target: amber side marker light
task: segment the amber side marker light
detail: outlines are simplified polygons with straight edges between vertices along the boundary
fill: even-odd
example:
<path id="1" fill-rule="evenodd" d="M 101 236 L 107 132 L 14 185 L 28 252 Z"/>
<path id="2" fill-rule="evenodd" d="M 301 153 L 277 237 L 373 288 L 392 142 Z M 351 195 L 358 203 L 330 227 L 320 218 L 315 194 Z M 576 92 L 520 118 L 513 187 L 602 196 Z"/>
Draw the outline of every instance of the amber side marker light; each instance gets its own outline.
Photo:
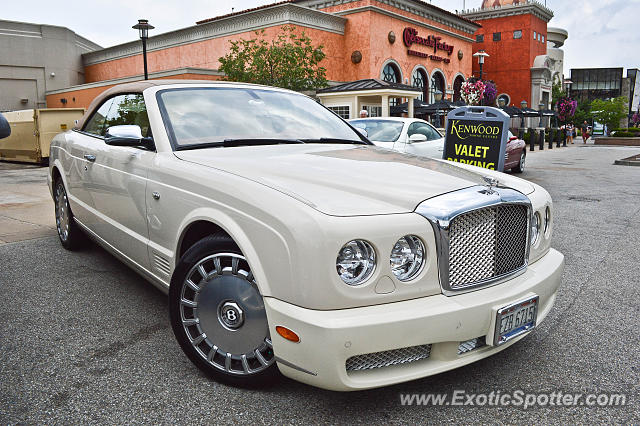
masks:
<path id="1" fill-rule="evenodd" d="M 276 326 L 276 330 L 279 335 L 280 335 L 284 338 L 297 344 L 300 340 L 299 336 L 296 333 L 289 329 L 285 327 L 281 326 Z"/>

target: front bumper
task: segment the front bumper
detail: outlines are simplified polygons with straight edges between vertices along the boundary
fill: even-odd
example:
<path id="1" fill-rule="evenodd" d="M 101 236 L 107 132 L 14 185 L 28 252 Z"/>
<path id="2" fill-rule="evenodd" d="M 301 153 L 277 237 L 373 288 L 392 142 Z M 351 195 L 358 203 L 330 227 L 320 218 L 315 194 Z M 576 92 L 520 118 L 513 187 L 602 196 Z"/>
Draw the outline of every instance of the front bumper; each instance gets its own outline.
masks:
<path id="1" fill-rule="evenodd" d="M 439 295 L 399 302 L 350 309 L 326 311 L 309 310 L 272 298 L 265 298 L 265 305 L 278 366 L 284 375 L 304 383 L 331 390 L 346 391 L 374 388 L 421 378 L 456 368 L 495 354 L 521 339 L 526 334 L 497 347 L 492 346 L 496 310 L 530 295 L 539 295 L 538 325 L 546 317 L 552 307 L 564 268 L 564 256 L 552 248 L 546 255 L 528 267 L 525 273 L 501 284 L 469 293 L 450 297 Z M 430 358 L 404 364 L 362 371 L 346 371 L 346 360 L 353 356 L 416 346 L 432 344 Z M 458 356 L 458 343 L 486 335 L 486 346 Z M 278 324 L 296 332 L 300 337 L 300 343 L 288 342 L 274 331 Z"/>

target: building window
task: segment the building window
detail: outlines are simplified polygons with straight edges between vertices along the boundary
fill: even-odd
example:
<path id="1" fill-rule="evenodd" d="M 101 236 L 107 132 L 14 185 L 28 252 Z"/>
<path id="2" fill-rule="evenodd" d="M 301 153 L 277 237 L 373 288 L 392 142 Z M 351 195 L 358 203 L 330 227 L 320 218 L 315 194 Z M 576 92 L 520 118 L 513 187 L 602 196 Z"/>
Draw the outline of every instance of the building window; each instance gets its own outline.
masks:
<path id="1" fill-rule="evenodd" d="M 334 112 L 338 115 L 344 119 L 349 119 L 350 117 L 350 107 L 348 106 L 329 106 L 327 108 Z"/>
<path id="2" fill-rule="evenodd" d="M 484 35 L 480 34 L 478 35 L 476 35 L 476 42 L 479 43 L 483 43 L 484 41 Z"/>
<path id="3" fill-rule="evenodd" d="M 381 117 L 382 115 L 382 107 L 380 106 L 370 105 L 366 105 L 362 107 L 364 108 L 363 109 L 367 111 L 368 115 L 368 117 Z"/>
<path id="4" fill-rule="evenodd" d="M 545 42 L 545 38 L 543 34 L 542 39 L 543 44 Z"/>
<path id="5" fill-rule="evenodd" d="M 446 99 L 446 82 L 444 77 L 441 72 L 434 72 L 431 82 L 431 94 L 430 98 L 429 103 L 433 103 L 436 102 L 436 92 L 442 95 L 442 99 Z"/>
<path id="6" fill-rule="evenodd" d="M 516 39 L 521 39 L 522 37 L 522 30 L 515 30 L 513 33 L 513 38 Z"/>
<path id="7" fill-rule="evenodd" d="M 388 63 L 383 69 L 383 80 L 389 82 L 395 83 L 400 82 L 401 79 L 399 70 L 397 68 L 394 64 L 390 63 Z"/>
<path id="8" fill-rule="evenodd" d="M 402 83 L 402 76 L 400 71 L 398 67 L 393 63 L 389 63 L 384 66 L 382 73 L 382 79 L 387 82 L 394 83 Z M 390 98 L 389 101 L 390 106 L 394 106 L 399 105 L 398 98 Z"/>
<path id="9" fill-rule="evenodd" d="M 538 41 L 541 41 L 541 35 L 542 34 L 538 33 Z"/>
<path id="10" fill-rule="evenodd" d="M 420 69 L 416 69 L 412 77 L 413 82 L 413 86 L 421 89 L 421 94 L 418 98 L 422 101 L 425 101 L 427 98 L 426 94 L 428 90 L 428 85 L 427 76 L 424 70 Z"/>
<path id="11" fill-rule="evenodd" d="M 500 41 L 501 39 L 501 33 L 499 32 L 495 32 L 497 33 L 493 33 L 493 41 Z"/>
<path id="12" fill-rule="evenodd" d="M 536 40 L 537 36 L 537 34 L 535 30 L 533 33 L 533 39 Z"/>
<path id="13" fill-rule="evenodd" d="M 454 90 L 453 99 L 454 102 L 461 100 L 461 89 L 462 85 L 464 82 L 464 78 L 461 76 L 457 76 L 454 81 L 453 90 Z"/>

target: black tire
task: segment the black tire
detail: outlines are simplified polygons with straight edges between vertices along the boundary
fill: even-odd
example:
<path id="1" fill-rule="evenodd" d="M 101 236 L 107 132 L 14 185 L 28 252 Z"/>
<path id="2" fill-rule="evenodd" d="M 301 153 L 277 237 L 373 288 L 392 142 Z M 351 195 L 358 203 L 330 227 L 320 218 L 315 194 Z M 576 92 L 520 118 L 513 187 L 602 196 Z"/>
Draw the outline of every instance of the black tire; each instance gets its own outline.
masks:
<path id="1" fill-rule="evenodd" d="M 521 154 L 520 160 L 517 166 L 513 168 L 512 169 L 513 172 L 519 174 L 524 172 L 526 161 L 526 150 L 523 150 Z"/>
<path id="2" fill-rule="evenodd" d="M 81 248 L 86 242 L 86 236 L 75 222 L 72 210 L 69 204 L 67 194 L 62 179 L 59 178 L 54 181 L 54 205 L 56 221 L 56 228 L 61 243 L 64 248 L 68 250 L 75 250 Z"/>
<path id="3" fill-rule="evenodd" d="M 270 384 L 280 377 L 271 345 L 263 300 L 258 290 L 248 265 L 237 245 L 226 235 L 212 235 L 202 239 L 188 249 L 178 262 L 172 277 L 169 293 L 169 309 L 171 325 L 175 336 L 185 354 L 199 369 L 217 381 L 235 386 L 248 387 L 262 387 Z M 235 303 L 239 313 L 234 313 L 244 322 L 244 317 L 252 319 L 247 324 L 241 323 L 235 330 L 229 329 L 224 317 L 229 303 Z M 197 310 L 185 304 L 184 300 L 197 302 Z M 234 298 L 230 296 L 240 291 L 246 298 Z M 225 354 L 233 353 L 228 365 Z M 200 265 L 204 268 L 206 277 L 199 271 Z M 197 285 L 197 292 L 187 281 Z M 246 348 L 236 351 L 231 347 L 241 347 Z M 235 266 L 228 266 L 237 259 Z"/>

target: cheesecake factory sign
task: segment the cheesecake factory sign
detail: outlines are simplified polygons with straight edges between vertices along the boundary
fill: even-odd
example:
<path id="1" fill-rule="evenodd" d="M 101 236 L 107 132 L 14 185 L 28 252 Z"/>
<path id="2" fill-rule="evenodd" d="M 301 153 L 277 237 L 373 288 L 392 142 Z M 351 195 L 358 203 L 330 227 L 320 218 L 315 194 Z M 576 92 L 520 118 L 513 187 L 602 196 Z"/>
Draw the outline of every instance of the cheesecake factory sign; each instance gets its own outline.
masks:
<path id="1" fill-rule="evenodd" d="M 408 27 L 404 29 L 403 37 L 404 44 L 409 48 L 407 52 L 409 55 L 416 56 L 446 63 L 450 63 L 450 59 L 447 57 L 438 56 L 439 51 L 445 51 L 449 57 L 454 50 L 454 46 L 440 40 L 443 38 L 434 35 L 430 35 L 427 37 L 420 37 L 417 30 L 413 28 Z M 414 43 L 428 47 L 433 48 L 433 54 L 429 53 L 419 52 L 410 48 Z"/>

